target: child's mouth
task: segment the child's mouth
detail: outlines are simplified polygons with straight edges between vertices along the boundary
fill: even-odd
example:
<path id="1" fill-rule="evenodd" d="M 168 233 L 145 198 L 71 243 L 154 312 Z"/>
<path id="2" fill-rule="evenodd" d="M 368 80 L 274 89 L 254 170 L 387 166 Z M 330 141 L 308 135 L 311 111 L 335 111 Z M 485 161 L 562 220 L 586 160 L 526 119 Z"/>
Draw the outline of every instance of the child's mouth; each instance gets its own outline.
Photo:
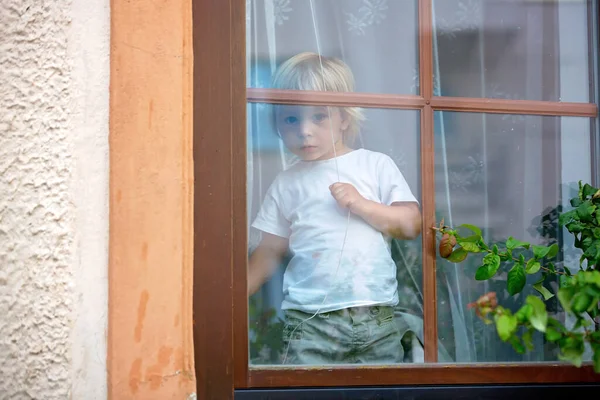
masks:
<path id="1" fill-rule="evenodd" d="M 303 151 L 311 152 L 316 150 L 317 148 L 317 146 L 302 146 L 301 149 Z"/>

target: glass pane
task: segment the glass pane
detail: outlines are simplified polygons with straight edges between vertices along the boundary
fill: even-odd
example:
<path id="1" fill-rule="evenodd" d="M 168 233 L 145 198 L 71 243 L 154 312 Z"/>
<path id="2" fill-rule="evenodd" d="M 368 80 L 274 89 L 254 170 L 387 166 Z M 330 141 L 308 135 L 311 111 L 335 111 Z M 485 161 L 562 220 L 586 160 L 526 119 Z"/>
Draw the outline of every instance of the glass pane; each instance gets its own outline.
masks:
<path id="1" fill-rule="evenodd" d="M 389 239 L 380 231 L 388 231 L 373 219 L 384 209 L 386 213 L 392 209 L 415 214 L 410 202 L 419 199 L 419 111 L 248 104 L 248 167 L 249 285 L 252 295 L 249 299 L 249 355 L 251 364 L 322 365 L 329 364 L 423 362 L 422 333 L 423 308 L 420 235 L 415 240 Z M 360 194 L 349 213 L 342 196 L 336 203 L 329 186 L 339 181 L 352 184 Z M 352 142 L 351 137 L 357 114 L 364 118 Z M 346 129 L 340 129 L 340 120 L 350 121 Z M 337 158 L 328 153 L 333 146 L 335 141 Z M 402 206 L 386 206 L 397 202 L 409 202 Z M 416 223 L 421 223 L 417 212 Z"/>
<path id="2" fill-rule="evenodd" d="M 478 97 L 575 102 L 592 102 L 590 90 L 593 56 L 589 46 L 595 36 L 593 27 L 588 18 L 595 18 L 596 14 L 592 9 L 590 1 L 580 0 L 542 1 L 514 0 L 434 0 L 434 69 L 436 94 L 445 96 Z"/>
<path id="3" fill-rule="evenodd" d="M 579 252 L 573 246 L 573 238 L 569 233 L 558 227 L 557 218 L 563 207 L 570 208 L 569 199 L 577 194 L 578 181 L 591 182 L 592 175 L 590 120 L 586 118 L 437 112 L 435 116 L 436 208 L 438 221 L 444 218 L 446 225 L 455 226 L 466 223 L 481 227 L 486 242 L 504 248 L 504 243 L 509 236 L 538 245 L 558 244 L 561 249 L 556 260 L 559 267 L 564 264 L 572 268 L 578 267 Z M 443 346 L 439 356 L 440 362 L 557 361 L 557 349 L 540 334 L 533 335 L 535 350 L 522 355 L 517 354 L 510 345 L 500 340 L 494 326 L 484 324 L 467 305 L 487 292 L 496 292 L 499 304 L 514 311 L 524 303 L 526 296 L 535 293 L 530 284 L 522 294 L 510 296 L 506 290 L 507 265 L 503 264 L 497 274 L 488 281 L 475 281 L 475 271 L 481 264 L 481 257 L 472 256 L 456 265 L 438 257 L 438 308 L 439 338 Z M 555 298 L 546 302 L 551 316 L 565 322 L 565 318 Z M 541 272 L 528 276 L 527 281 L 534 284 L 541 276 Z M 545 285 L 554 292 L 558 283 L 548 278 Z"/>
<path id="4" fill-rule="evenodd" d="M 247 0 L 247 35 L 248 87 L 273 87 L 271 80 L 272 74 L 282 62 L 299 53 L 310 52 L 341 59 L 351 67 L 356 81 L 356 91 L 363 92 L 406 94 L 418 94 L 418 61 L 417 0 L 343 0 Z"/>

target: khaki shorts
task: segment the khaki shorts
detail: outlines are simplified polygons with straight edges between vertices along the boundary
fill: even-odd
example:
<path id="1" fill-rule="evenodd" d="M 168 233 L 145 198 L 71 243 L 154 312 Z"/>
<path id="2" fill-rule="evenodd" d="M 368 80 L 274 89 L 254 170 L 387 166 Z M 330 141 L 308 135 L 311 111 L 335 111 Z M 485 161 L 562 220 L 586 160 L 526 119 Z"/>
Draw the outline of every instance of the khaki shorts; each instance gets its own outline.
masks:
<path id="1" fill-rule="evenodd" d="M 282 362 L 287 365 L 314 365 L 363 363 L 368 364 L 394 364 L 403 362 L 404 352 L 401 341 L 402 337 L 395 320 L 393 307 L 383 306 L 374 306 L 370 307 L 358 307 L 345 309 L 319 314 L 311 318 L 312 314 L 294 310 L 285 310 L 286 322 L 283 333 L 284 348 Z"/>

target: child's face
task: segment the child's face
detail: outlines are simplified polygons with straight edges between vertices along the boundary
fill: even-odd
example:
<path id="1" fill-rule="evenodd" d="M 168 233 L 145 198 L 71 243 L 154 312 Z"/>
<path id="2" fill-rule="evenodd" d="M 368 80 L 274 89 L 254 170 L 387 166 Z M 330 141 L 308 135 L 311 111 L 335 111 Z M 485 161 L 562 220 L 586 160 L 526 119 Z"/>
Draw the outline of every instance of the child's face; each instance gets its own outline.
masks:
<path id="1" fill-rule="evenodd" d="M 277 106 L 275 114 L 277 129 L 287 148 L 302 159 L 308 161 L 324 160 L 334 157 L 337 152 L 345 148 L 343 141 L 343 133 L 348 127 L 348 123 L 339 109 L 333 107 L 329 107 L 307 106 Z"/>

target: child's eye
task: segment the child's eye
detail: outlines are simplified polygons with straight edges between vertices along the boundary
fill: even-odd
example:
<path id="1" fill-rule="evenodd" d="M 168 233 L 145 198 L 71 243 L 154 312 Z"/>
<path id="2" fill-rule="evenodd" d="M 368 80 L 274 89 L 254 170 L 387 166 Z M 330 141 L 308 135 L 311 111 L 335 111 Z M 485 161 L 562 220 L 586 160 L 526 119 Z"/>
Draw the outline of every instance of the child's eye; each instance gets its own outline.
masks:
<path id="1" fill-rule="evenodd" d="M 294 116 L 289 116 L 283 119 L 286 124 L 292 125 L 298 123 L 298 118 Z"/>
<path id="2" fill-rule="evenodd" d="M 313 116 L 314 121 L 317 122 L 321 122 L 328 118 L 326 114 L 317 114 Z"/>

